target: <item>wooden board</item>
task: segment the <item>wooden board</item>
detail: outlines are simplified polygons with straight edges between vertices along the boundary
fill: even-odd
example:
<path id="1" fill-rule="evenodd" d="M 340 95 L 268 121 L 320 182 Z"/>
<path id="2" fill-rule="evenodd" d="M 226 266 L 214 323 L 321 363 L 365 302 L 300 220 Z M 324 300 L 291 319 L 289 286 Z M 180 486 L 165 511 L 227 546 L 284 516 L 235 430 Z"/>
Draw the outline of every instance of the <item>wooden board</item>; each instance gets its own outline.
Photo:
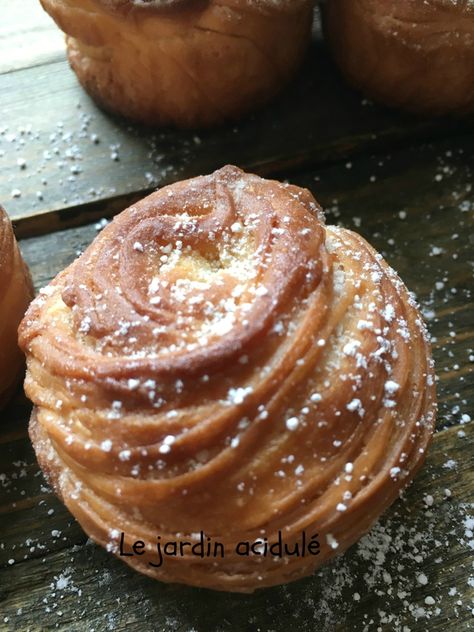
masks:
<path id="1" fill-rule="evenodd" d="M 0 73 L 7 73 L 18 69 L 36 66 L 49 62 L 64 59 L 64 36 L 56 27 L 54 23 L 42 9 L 39 1 L 2 0 L 1 5 L 0 36 Z"/>
<path id="2" fill-rule="evenodd" d="M 313 56 L 292 88 L 268 109 L 241 123 L 205 133 L 140 130 L 101 114 L 79 89 L 65 62 L 54 57 L 37 66 L 34 55 L 0 75 L 0 100 L 3 117 L 0 133 L 0 197 L 16 222 L 21 248 L 32 271 L 37 290 L 81 253 L 100 229 L 96 220 L 116 212 L 158 184 L 210 170 L 224 162 L 233 162 L 310 188 L 325 207 L 328 221 L 358 230 L 382 252 L 418 297 L 431 331 L 439 381 L 440 413 L 435 437 L 426 464 L 411 487 L 361 542 L 309 579 L 244 596 L 160 584 L 135 573 L 90 542 L 70 514 L 52 494 L 40 474 L 26 433 L 30 407 L 20 392 L 0 418 L 0 630 L 10 630 L 238 632 L 301 630 L 305 632 L 467 630 L 473 627 L 474 432 L 472 423 L 474 349 L 472 311 L 474 133 L 472 122 L 424 122 L 366 104 L 342 84 L 319 43 L 314 44 Z M 21 197 L 11 198 L 13 188 L 21 189 Z M 17 165 L 18 157 L 26 160 L 26 170 Z M 117 150 L 119 161 L 110 157 Z"/>

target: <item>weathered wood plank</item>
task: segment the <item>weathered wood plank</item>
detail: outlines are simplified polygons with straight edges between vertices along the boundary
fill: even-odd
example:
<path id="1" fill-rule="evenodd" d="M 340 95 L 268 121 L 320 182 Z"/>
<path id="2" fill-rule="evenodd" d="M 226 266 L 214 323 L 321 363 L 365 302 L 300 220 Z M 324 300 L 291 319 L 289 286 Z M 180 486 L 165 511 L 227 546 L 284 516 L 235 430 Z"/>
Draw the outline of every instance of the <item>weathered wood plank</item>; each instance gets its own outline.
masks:
<path id="1" fill-rule="evenodd" d="M 16 236 L 19 239 L 48 234 L 53 232 L 86 225 L 91 222 L 110 218 L 140 199 L 152 192 L 156 188 L 148 188 L 141 191 L 112 197 L 94 202 L 75 205 L 71 207 L 54 211 L 46 211 L 32 214 L 13 219 Z"/>
<path id="2" fill-rule="evenodd" d="M 0 34 L 0 74 L 62 59 L 65 57 L 64 48 L 64 37 L 50 18 L 42 9 L 39 0 L 2 0 L 1 7 Z"/>
<path id="3" fill-rule="evenodd" d="M 237 124 L 201 132 L 164 130 L 155 132 L 137 127 L 104 114 L 96 108 L 78 85 L 66 61 L 0 75 L 0 110 L 3 114 L 0 126 L 0 198 L 13 218 L 30 220 L 30 229 L 47 232 L 50 220 L 54 227 L 70 218 L 73 224 L 77 220 L 77 213 L 94 212 L 96 202 L 103 206 L 108 198 L 125 196 L 177 179 L 211 171 L 228 161 L 265 174 L 293 170 L 307 164 L 319 165 L 372 149 L 410 143 L 415 139 L 456 134 L 466 135 L 474 129 L 473 122 L 426 121 L 392 112 L 369 104 L 345 85 L 320 45 L 314 43 L 302 72 L 280 98 L 263 110 Z M 61 211 L 61 219 L 44 215 L 51 211 Z"/>

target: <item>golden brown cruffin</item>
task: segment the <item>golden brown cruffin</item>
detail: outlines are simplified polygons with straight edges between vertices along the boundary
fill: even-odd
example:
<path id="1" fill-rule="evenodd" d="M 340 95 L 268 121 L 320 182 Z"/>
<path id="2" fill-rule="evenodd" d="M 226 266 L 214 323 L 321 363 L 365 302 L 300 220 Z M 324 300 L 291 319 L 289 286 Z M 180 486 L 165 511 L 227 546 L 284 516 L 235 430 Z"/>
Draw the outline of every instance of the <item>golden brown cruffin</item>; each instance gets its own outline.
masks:
<path id="1" fill-rule="evenodd" d="M 130 552 L 134 542 L 144 541 L 144 553 L 122 558 L 134 568 L 157 579 L 222 590 L 247 592 L 300 578 L 356 541 L 400 494 L 422 462 L 433 431 L 436 411 L 433 366 L 427 334 L 415 303 L 398 276 L 361 236 L 348 230 L 324 224 L 323 216 L 310 191 L 245 173 L 228 165 L 214 174 L 166 186 L 118 215 L 71 266 L 57 276 L 32 304 L 20 328 L 20 342 L 29 360 L 25 389 L 35 405 L 29 430 L 39 462 L 58 494 L 91 538 L 119 556 L 123 532 L 122 551 Z M 277 541 L 278 531 L 289 546 L 318 534 L 321 554 L 280 558 L 236 553 L 238 542 Z M 158 566 L 156 542 L 194 542 L 201 531 L 224 546 L 225 557 L 198 557 L 187 550 Z"/>
<path id="2" fill-rule="evenodd" d="M 66 34 L 69 60 L 83 87 L 103 107 L 132 119 L 154 125 L 171 124 L 184 127 L 209 125 L 234 118 L 263 104 L 279 91 L 290 78 L 301 61 L 310 39 L 314 0 L 157 0 L 41 0 L 42 5 Z"/>
<path id="3" fill-rule="evenodd" d="M 413 111 L 437 114 L 473 112 L 474 108 L 474 3 L 469 0 L 328 0 L 325 3 L 325 32 L 336 61 L 345 75 L 351 83 L 369 96 L 388 105 Z"/>
<path id="4" fill-rule="evenodd" d="M 24 366 L 24 358 L 18 347 L 17 340 L 17 328 L 33 296 L 33 290 L 31 278 L 28 269 L 21 256 L 13 231 L 11 223 L 4 209 L 0 205 L 0 409 L 4 406 L 18 383 Z"/>

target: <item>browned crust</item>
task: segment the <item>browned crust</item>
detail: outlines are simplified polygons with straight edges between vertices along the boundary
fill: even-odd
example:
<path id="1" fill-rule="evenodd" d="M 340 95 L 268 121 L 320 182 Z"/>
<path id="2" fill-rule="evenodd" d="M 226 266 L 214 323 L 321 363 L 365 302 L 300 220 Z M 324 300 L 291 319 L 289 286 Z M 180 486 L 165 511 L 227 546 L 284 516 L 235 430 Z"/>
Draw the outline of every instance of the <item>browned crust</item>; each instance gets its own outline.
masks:
<path id="1" fill-rule="evenodd" d="M 14 265 L 14 249 L 12 245 L 13 244 L 14 236 L 11 223 L 5 211 L 1 205 L 0 208 L 0 270 L 3 280 L 0 284 L 0 301 L 6 292 L 12 273 Z"/>
<path id="2" fill-rule="evenodd" d="M 116 12 L 122 15 L 126 16 L 138 14 L 147 14 L 155 13 L 167 15 L 179 14 L 181 12 L 198 12 L 204 10 L 209 4 L 214 3 L 225 7 L 263 11 L 278 12 L 285 12 L 299 10 L 303 5 L 308 4 L 308 0 L 212 0 L 94 0 L 95 3 L 111 12 Z"/>
<path id="3" fill-rule="evenodd" d="M 474 4 L 466 1 L 432 0 L 421 2 L 414 0 L 394 0 L 383 2 L 376 0 L 355 0 L 349 3 L 342 0 L 329 0 L 324 5 L 324 23 L 328 41 L 337 62 L 349 81 L 369 96 L 388 105 L 431 114 L 464 113 L 474 111 Z"/>
<path id="4" fill-rule="evenodd" d="M 29 271 L 21 256 L 16 242 L 11 223 L 4 209 L 0 205 L 0 409 L 5 406 L 17 387 L 24 368 L 24 359 L 16 343 L 17 328 L 29 303 L 33 297 L 33 287 Z"/>
<path id="5" fill-rule="evenodd" d="M 67 35 L 68 55 L 71 66 L 85 89 L 104 108 L 135 120 L 153 125 L 175 125 L 181 127 L 208 126 L 237 118 L 268 101 L 288 82 L 305 53 L 310 40 L 313 0 L 302 0 L 278 3 L 249 0 L 220 0 L 180 3 L 161 8 L 123 3 L 110 5 L 94 0 L 85 0 L 80 6 L 71 0 L 42 0 L 43 6 Z"/>
<path id="6" fill-rule="evenodd" d="M 136 2 L 132 0 L 92 0 L 99 10 L 103 10 L 113 15 L 117 15 L 124 18 L 146 17 L 152 15 L 162 15 L 166 17 L 177 17 L 184 14 L 199 12 L 205 9 L 211 0 L 170 0 L 163 3 L 159 1 L 141 2 Z M 51 12 L 54 18 L 54 3 L 49 0 L 39 0 L 46 11 Z"/>
<path id="7" fill-rule="evenodd" d="M 20 328 L 20 342 L 29 359 L 25 388 L 35 407 L 30 424 L 31 438 L 40 463 L 54 487 L 89 536 L 118 556 L 117 534 L 124 531 L 127 548 L 139 538 L 148 544 L 144 557 L 126 558 L 132 567 L 159 580 L 245 593 L 302 577 L 355 542 L 399 495 L 421 466 L 433 432 L 436 410 L 435 382 L 429 342 L 419 312 L 404 285 L 381 257 L 355 232 L 325 225 L 318 206 L 308 190 L 255 177 L 229 165 L 209 176 L 192 179 L 163 188 L 117 216 L 71 266 L 61 273 L 31 306 Z M 286 564 L 263 558 L 242 558 L 234 553 L 236 542 L 266 536 L 272 542 L 280 529 L 292 543 L 304 532 L 321 534 L 321 554 L 316 558 L 293 558 Z M 201 530 L 226 545 L 226 559 L 196 559 L 189 554 L 153 569 L 155 537 L 165 540 L 188 539 Z"/>

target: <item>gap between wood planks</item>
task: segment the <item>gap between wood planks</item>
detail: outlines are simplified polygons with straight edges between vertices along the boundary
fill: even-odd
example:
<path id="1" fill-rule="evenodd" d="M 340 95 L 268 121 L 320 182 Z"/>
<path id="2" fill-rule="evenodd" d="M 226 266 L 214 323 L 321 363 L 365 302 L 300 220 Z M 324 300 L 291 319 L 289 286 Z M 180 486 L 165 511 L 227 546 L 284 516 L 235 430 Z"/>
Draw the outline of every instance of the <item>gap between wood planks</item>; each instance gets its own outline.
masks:
<path id="1" fill-rule="evenodd" d="M 18 224 L 18 235 L 22 237 L 56 230 L 59 223 L 53 218 L 49 227 L 49 215 L 61 213 L 62 226 L 81 224 L 76 215 L 67 223 L 67 214 L 88 213 L 92 219 L 105 214 L 109 201 L 127 201 L 165 184 L 188 177 L 210 172 L 230 161 L 264 176 L 286 174 L 313 167 L 329 166 L 363 154 L 401 149 L 429 140 L 458 139 L 474 131 L 474 120 L 468 119 L 461 124 L 453 120 L 423 120 L 378 107 L 363 105 L 362 97 L 344 83 L 324 51 L 315 45 L 300 73 L 283 93 L 265 108 L 236 123 L 209 130 L 146 129 L 105 114 L 94 105 L 79 86 L 66 61 L 50 63 L 0 76 L 0 107 L 5 113 L 2 121 L 3 129 L 13 136 L 18 135 L 17 142 L 10 142 L 0 135 L 0 196 L 10 215 Z M 121 160 L 113 162 L 108 147 L 120 145 Z M 81 168 L 73 183 L 69 182 L 71 165 Z M 73 145 L 78 153 L 76 164 L 67 153 Z M 153 187 L 147 187 L 145 178 L 148 172 L 154 177 Z M 26 160 L 27 167 L 21 171 L 16 162 L 18 157 Z M 100 134 L 100 143 L 95 145 L 89 138 L 95 134 Z M 21 138 L 18 129 L 32 129 Z M 42 186 L 42 178 L 49 182 L 47 189 Z M 46 201 L 37 198 L 37 191 L 44 195 Z M 13 190 L 19 190 L 21 195 L 13 196 Z M 95 189 L 92 201 L 89 189 Z M 326 88 L 321 97 L 321 84 Z M 52 154 L 45 160 L 44 152 Z"/>
<path id="2" fill-rule="evenodd" d="M 159 186 L 147 187 L 100 199 L 58 208 L 45 208 L 12 217 L 15 233 L 18 239 L 40 236 L 69 228 L 80 227 L 103 218 L 110 219 L 115 215 L 154 191 L 178 180 L 205 174 L 200 172 L 189 172 L 180 177 L 163 178 Z M 315 167 L 322 169 L 343 165 L 349 159 L 367 155 L 370 148 L 370 155 L 384 154 L 388 151 L 395 152 L 408 148 L 421 148 L 428 142 L 443 142 L 447 140 L 455 141 L 465 137 L 465 133 L 452 135 L 452 131 L 435 139 L 419 136 L 414 144 L 413 138 L 395 139 L 387 144 L 377 144 L 373 141 L 366 144 L 355 143 L 353 151 L 337 156 L 333 155 L 325 160 L 312 160 L 310 156 L 305 158 L 281 160 L 240 165 L 243 169 L 253 172 L 263 177 L 287 177 Z"/>

